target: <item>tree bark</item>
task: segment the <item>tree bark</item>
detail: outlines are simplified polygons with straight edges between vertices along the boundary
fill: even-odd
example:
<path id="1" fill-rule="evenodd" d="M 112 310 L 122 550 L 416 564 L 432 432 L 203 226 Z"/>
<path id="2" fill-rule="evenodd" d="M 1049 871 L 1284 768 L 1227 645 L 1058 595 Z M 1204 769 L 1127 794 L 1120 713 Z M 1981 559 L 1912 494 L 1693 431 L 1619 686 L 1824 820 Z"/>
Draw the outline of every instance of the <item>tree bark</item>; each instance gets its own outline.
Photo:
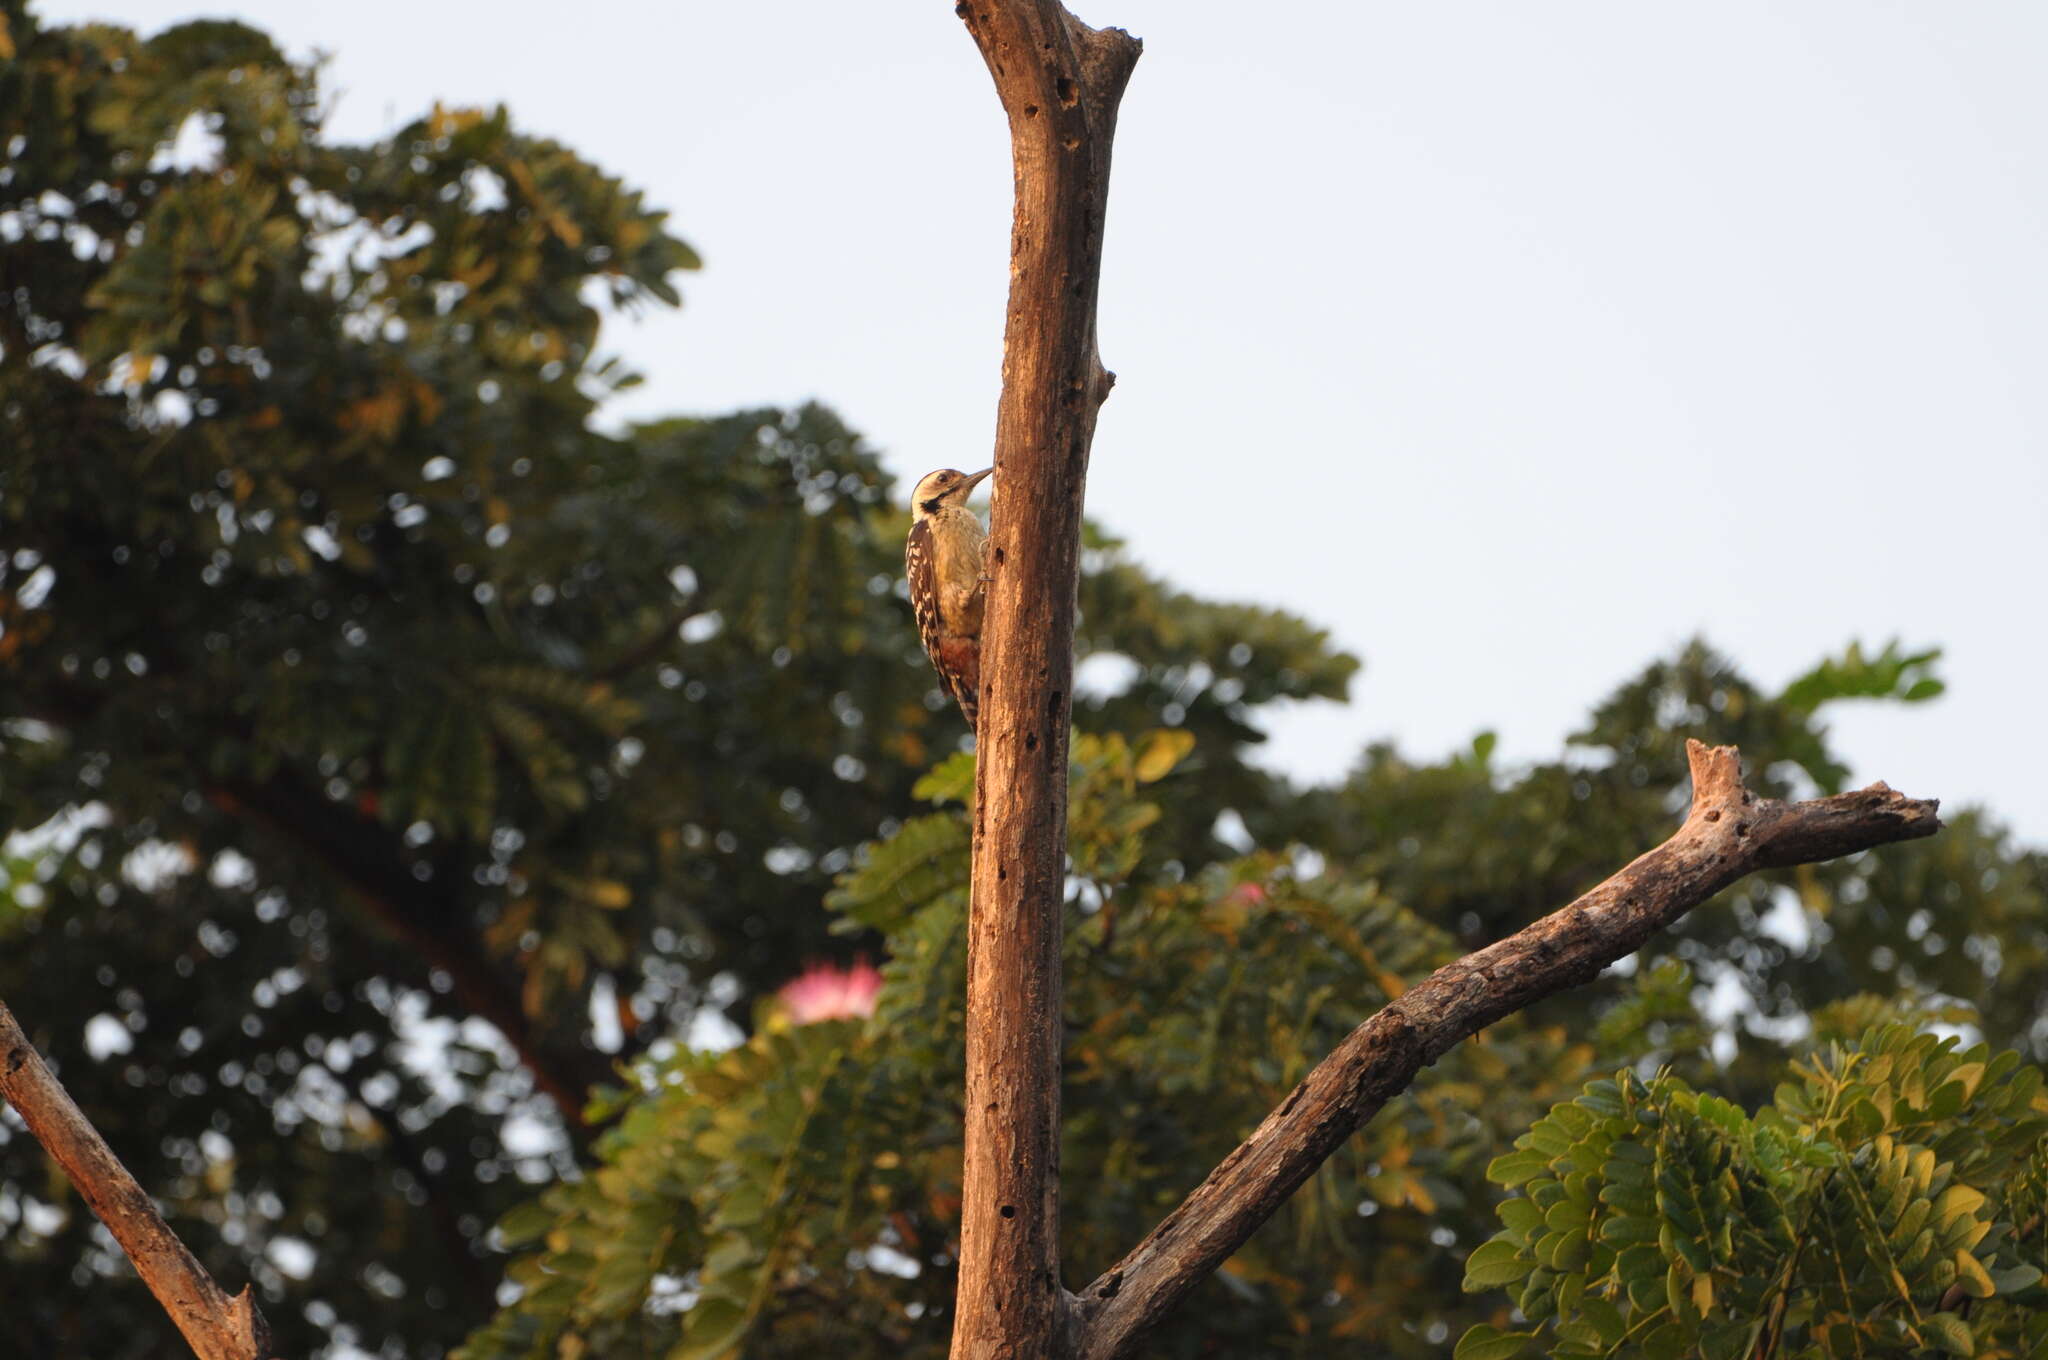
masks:
<path id="1" fill-rule="evenodd" d="M 1011 278 L 994 461 L 996 466 L 982 650 L 967 991 L 965 1152 L 959 1282 L 951 1355 L 957 1360 L 1056 1356 L 1066 1351 L 1071 1302 L 1059 1278 L 1061 955 L 1073 631 L 1084 484 L 1098 407 L 1113 382 L 1097 356 L 1095 311 L 1112 139 L 1119 99 L 1141 46 L 1120 29 L 1095 30 L 1073 18 L 1056 0 L 966 0 L 956 7 L 989 67 L 1010 126 L 1015 177 Z"/>
<path id="2" fill-rule="evenodd" d="M 1742 785 L 1737 751 L 1691 743 L 1693 809 L 1673 837 L 1570 905 L 1510 938 L 1443 968 L 1357 1029 L 1141 1244 L 1076 1298 L 1061 1287 L 1059 1271 L 1061 944 L 1074 605 L 1084 484 L 1097 411 L 1113 380 L 1096 355 L 1095 309 L 1112 137 L 1120 98 L 1141 47 L 1122 30 L 1088 28 L 1053 0 L 963 0 L 957 7 L 992 74 L 1011 129 L 1016 197 L 983 634 L 968 952 L 964 1185 L 952 1360 L 1112 1360 L 1133 1354 L 1143 1335 L 1237 1249 L 1335 1149 L 1442 1053 L 1489 1023 L 1590 978 L 1738 878 L 1756 870 L 1822 860 L 1938 831 L 1937 803 L 1905 798 L 1883 786 L 1795 805 L 1759 800 Z"/>
<path id="3" fill-rule="evenodd" d="M 111 1233 L 200 1360 L 270 1360 L 270 1333 L 248 1287 L 232 1298 L 222 1291 L 164 1220 L 155 1205 L 69 1097 L 4 1005 L 0 1002 L 0 1095 L 13 1107 Z"/>
<path id="4" fill-rule="evenodd" d="M 1754 871 L 1830 859 L 1889 843 L 1928 836 L 1940 829 L 1936 801 L 1908 799 L 1880 783 L 1845 795 L 1791 804 L 1758 799 L 1742 785 L 1736 748 L 1688 743 L 1694 793 L 1688 817 L 1674 835 L 1577 900 L 1504 940 L 1447 965 L 1357 1028 L 1140 1245 L 1085 1290 L 1079 1301 L 1080 1358 L 1102 1360 L 1132 1355 L 1142 1335 L 1235 1251 L 1335 1149 L 1449 1048 L 1485 1025 L 1591 978 L 1728 885 Z"/>

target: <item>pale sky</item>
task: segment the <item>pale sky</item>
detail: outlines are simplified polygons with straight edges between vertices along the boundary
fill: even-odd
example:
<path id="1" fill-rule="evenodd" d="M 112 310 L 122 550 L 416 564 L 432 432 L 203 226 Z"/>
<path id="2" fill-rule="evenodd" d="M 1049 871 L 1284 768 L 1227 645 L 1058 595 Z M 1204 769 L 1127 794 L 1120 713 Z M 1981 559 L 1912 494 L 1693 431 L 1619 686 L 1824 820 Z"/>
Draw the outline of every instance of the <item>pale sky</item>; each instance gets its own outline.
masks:
<path id="1" fill-rule="evenodd" d="M 2048 841 L 2043 706 L 2048 535 L 2048 179 L 2048 6 L 2018 0 L 1946 4 L 1746 0 L 1699 6 L 1485 0 L 1255 5 L 1207 0 L 1090 0 L 1077 12 L 1147 41 L 1119 126 L 1102 299 L 1102 350 L 1120 382 L 1101 419 L 1087 504 L 1148 565 L 1196 592 L 1283 605 L 1324 625 L 1367 662 L 1350 706 L 1312 705 L 1277 720 L 1270 762 L 1304 777 L 1334 777 L 1375 737 L 1430 757 L 1493 727 L 1508 758 L 1544 758 L 1616 682 L 1700 632 L 1772 686 L 1853 639 L 1946 645 L 1947 698 L 1913 710 L 1845 709 L 1837 735 L 1858 775 L 1954 803 L 1984 801 L 2034 842 Z M 992 439 L 1005 273 L 1010 165 L 994 90 L 949 0 L 493 4 L 40 0 L 45 20 L 103 19 L 149 30 L 190 17 L 242 17 L 296 52 L 329 51 L 336 137 L 374 139 L 430 106 L 508 103 L 522 129 L 557 137 L 650 193 L 706 260 L 679 313 L 610 328 L 605 339 L 649 378 L 609 419 L 823 399 L 865 432 L 906 480 L 939 465 L 983 466 Z"/>

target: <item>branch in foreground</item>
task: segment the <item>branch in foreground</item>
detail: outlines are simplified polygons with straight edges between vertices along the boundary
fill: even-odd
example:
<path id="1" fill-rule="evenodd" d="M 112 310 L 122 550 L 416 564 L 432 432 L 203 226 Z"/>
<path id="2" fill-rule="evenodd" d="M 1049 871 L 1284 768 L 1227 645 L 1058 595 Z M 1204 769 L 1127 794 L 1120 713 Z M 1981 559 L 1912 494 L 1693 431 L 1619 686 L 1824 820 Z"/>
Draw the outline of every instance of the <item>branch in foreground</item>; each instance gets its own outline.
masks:
<path id="1" fill-rule="evenodd" d="M 1059 1277 L 1061 954 L 1074 619 L 1084 484 L 1098 408 L 1111 384 L 1096 351 L 1096 305 L 1114 126 L 1121 96 L 1141 45 L 1121 30 L 1090 28 L 1053 0 L 962 0 L 956 8 L 992 74 L 1011 134 L 1015 195 L 991 530 L 983 562 L 990 578 L 982 636 L 968 959 L 962 1212 L 953 1360 L 1008 1360 L 1061 1354 L 1069 1310 Z"/>
<path id="2" fill-rule="evenodd" d="M 1694 790 L 1691 811 L 1675 835 L 1569 905 L 1505 939 L 1445 966 L 1353 1031 L 1143 1242 L 1074 1301 L 1082 1322 L 1078 1356 L 1098 1360 L 1131 1355 L 1140 1336 L 1237 1250 L 1332 1153 L 1449 1048 L 1494 1021 L 1591 978 L 1727 886 L 1750 872 L 1830 859 L 1880 845 L 1932 835 L 1940 829 L 1936 801 L 1905 798 L 1880 782 L 1860 791 L 1795 804 L 1759 799 L 1742 785 L 1737 749 L 1687 743 Z"/>
<path id="3" fill-rule="evenodd" d="M 4 1005 L 0 1002 L 0 1095 L 13 1107 L 111 1233 L 200 1360 L 268 1360 L 272 1352 L 269 1331 L 248 1287 L 232 1299 L 220 1288 L 165 1222 L 155 1205 L 69 1097 Z"/>

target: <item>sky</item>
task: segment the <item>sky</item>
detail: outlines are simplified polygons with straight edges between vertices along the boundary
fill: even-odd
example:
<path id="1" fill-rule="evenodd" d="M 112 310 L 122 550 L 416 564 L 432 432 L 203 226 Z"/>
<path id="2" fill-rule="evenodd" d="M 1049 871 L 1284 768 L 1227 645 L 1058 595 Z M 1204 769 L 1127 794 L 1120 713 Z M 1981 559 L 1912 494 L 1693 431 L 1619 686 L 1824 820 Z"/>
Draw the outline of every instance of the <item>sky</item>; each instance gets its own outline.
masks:
<path id="1" fill-rule="evenodd" d="M 1318 623 L 1366 662 L 1349 705 L 1307 704 L 1275 718 L 1266 761 L 1305 779 L 1338 777 L 1370 739 L 1434 757 L 1491 728 L 1506 759 L 1546 759 L 1614 684 L 1701 634 L 1771 687 L 1853 640 L 1945 646 L 1946 697 L 1915 708 L 1842 706 L 1833 729 L 1855 772 L 1919 795 L 1989 805 L 2028 841 L 2048 844 L 2048 781 L 2041 778 L 2048 572 L 2048 123 L 2048 7 L 2022 0 L 1935 6 L 1848 0 L 1730 0 L 1711 6 L 1509 1 L 1299 3 L 1280 9 L 1208 0 L 1087 0 L 1076 12 L 1146 40 L 1119 123 L 1101 299 L 1101 352 L 1120 382 L 1100 418 L 1088 511 L 1176 584 L 1209 596 L 1282 605 Z M 947 0 L 500 4 L 39 0 L 45 21 L 103 20 L 150 31 L 192 17 L 241 17 L 297 54 L 330 53 L 331 135 L 370 141 L 431 107 L 508 104 L 521 128 L 560 139 L 648 192 L 706 260 L 680 310 L 610 327 L 605 340 L 648 378 L 606 420 L 822 399 L 870 437 L 900 477 L 988 462 L 999 373 L 1011 180 L 1005 128 L 987 72 Z"/>

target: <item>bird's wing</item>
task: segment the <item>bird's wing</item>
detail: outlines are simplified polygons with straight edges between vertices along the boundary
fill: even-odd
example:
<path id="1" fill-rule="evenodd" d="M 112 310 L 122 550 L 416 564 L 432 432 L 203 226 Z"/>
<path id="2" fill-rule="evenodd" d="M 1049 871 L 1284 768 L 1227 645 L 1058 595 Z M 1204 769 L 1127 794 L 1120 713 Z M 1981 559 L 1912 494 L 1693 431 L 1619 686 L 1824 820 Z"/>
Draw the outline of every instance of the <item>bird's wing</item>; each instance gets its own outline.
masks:
<path id="1" fill-rule="evenodd" d="M 921 520 L 912 526 L 906 542 L 905 558 L 910 597 L 922 645 L 933 662 L 945 690 L 961 705 L 971 725 L 976 719 L 978 692 L 978 649 L 971 639 L 949 638 L 945 632 L 941 612 L 933 536 L 929 523 Z"/>
<path id="2" fill-rule="evenodd" d="M 905 558 L 910 597 L 921 642 L 928 655 L 936 660 L 943 632 L 938 589 L 935 546 L 929 522 L 920 520 L 911 527 L 906 543 Z"/>

